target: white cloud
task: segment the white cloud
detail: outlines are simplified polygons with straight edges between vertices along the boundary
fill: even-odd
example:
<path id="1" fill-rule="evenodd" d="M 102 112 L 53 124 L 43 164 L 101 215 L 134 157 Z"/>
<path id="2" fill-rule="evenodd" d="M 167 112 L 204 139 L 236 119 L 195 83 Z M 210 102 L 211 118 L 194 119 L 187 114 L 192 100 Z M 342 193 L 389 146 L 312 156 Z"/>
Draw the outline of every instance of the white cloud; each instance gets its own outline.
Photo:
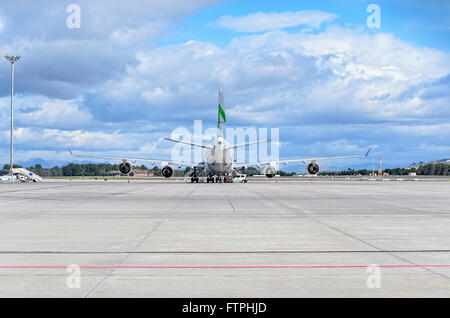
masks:
<path id="1" fill-rule="evenodd" d="M 126 47 L 135 44 L 139 44 L 139 42 L 143 42 L 149 39 L 156 38 L 163 33 L 164 28 L 166 27 L 166 23 L 158 22 L 153 22 L 155 23 L 150 23 L 137 29 L 125 27 L 126 28 L 119 28 L 112 31 L 109 38 L 111 41 L 111 43 L 122 46 Z"/>
<path id="2" fill-rule="evenodd" d="M 152 134 L 148 134 L 124 132 L 118 131 L 111 133 L 100 131 L 70 130 L 26 128 L 15 128 L 15 143 L 19 149 L 15 152 L 17 160 L 24 161 L 35 158 L 42 158 L 46 160 L 51 160 L 74 161 L 74 158 L 70 156 L 67 150 L 68 148 L 81 155 L 86 153 L 88 154 L 97 153 L 103 155 L 113 155 L 118 156 L 123 155 L 141 158 L 148 158 L 159 159 L 170 158 L 171 151 L 173 144 L 158 138 Z M 9 130 L 4 130 L 0 132 L 0 143 L 6 146 L 9 142 Z M 9 153 L 5 151 L 0 154 L 0 161 L 7 162 Z M 110 161 L 112 160 L 92 159 L 92 161 L 101 162 Z"/>
<path id="3" fill-rule="evenodd" d="M 290 144 L 283 151 L 282 156 L 362 153 L 369 145 L 378 144 L 394 157 L 403 152 L 411 155 L 416 144 L 445 144 L 442 132 L 447 126 L 438 124 L 450 119 L 449 75 L 450 65 L 449 53 L 415 46 L 388 34 L 332 26 L 317 33 L 275 31 L 236 37 L 224 48 L 209 42 L 191 41 L 157 48 L 132 45 L 160 29 L 147 29 L 147 23 L 110 28 L 106 40 L 76 40 L 60 39 L 41 45 L 42 40 L 27 42 L 29 49 L 18 70 L 28 70 L 28 81 L 21 75 L 21 89 L 29 94 L 49 92 L 43 85 L 52 85 L 53 91 L 72 94 L 31 100 L 20 94 L 16 98 L 18 128 L 27 125 L 17 136 L 21 147 L 35 153 L 41 149 L 62 149 L 67 145 L 79 151 L 166 157 L 171 146 L 157 141 L 175 127 L 191 125 L 194 119 L 204 119 L 204 128 L 215 125 L 217 90 L 220 86 L 225 92 L 225 104 L 229 125 L 269 127 L 279 127 L 281 140 Z M 310 19 L 303 18 L 265 14 L 255 15 L 251 19 L 233 20 L 234 27 L 246 31 L 280 29 L 297 23 L 313 28 L 334 18 L 318 15 Z M 8 97 L 0 101 L 0 129 L 4 132 L 2 148 L 7 149 Z M 7 83 L 8 66 L 3 64 L 2 74 Z M 414 161 L 420 158 L 405 155 L 406 160 Z"/>
<path id="4" fill-rule="evenodd" d="M 165 103 L 169 101 L 170 101 L 170 99 L 176 97 L 168 91 L 159 87 L 157 87 L 151 91 L 147 90 L 143 91 L 141 95 L 141 98 L 147 102 L 156 104 L 159 103 Z"/>
<path id="5" fill-rule="evenodd" d="M 445 94 L 445 86 L 426 85 L 411 92 L 407 91 L 416 85 L 434 81 L 446 75 L 450 67 L 450 58 L 448 54 L 437 50 L 415 47 L 388 34 L 369 34 L 360 31 L 333 27 L 319 34 L 294 34 L 278 31 L 257 35 L 238 37 L 223 49 L 210 43 L 189 41 L 185 43 L 141 52 L 138 57 L 139 63 L 136 67 L 130 67 L 124 81 L 111 83 L 107 86 L 107 90 L 126 98 L 139 95 L 147 107 L 157 112 L 160 107 L 178 109 L 188 103 L 191 114 L 205 111 L 205 106 L 214 103 L 217 87 L 226 89 L 226 101 L 229 113 L 253 123 L 258 124 L 272 118 L 279 124 L 296 120 L 333 120 L 329 114 L 337 112 L 336 120 L 340 120 L 348 112 L 352 121 L 381 120 L 398 120 L 434 116 L 435 110 L 444 108 L 447 98 L 425 101 L 423 90 L 433 89 L 433 94 Z M 129 85 L 130 78 L 136 85 Z"/>
<path id="6" fill-rule="evenodd" d="M 83 149 L 93 151 L 102 151 L 106 150 L 117 149 L 129 151 L 133 149 L 138 149 L 144 144 L 141 139 L 143 135 L 132 133 L 118 131 L 110 133 L 99 131 L 49 129 L 27 128 L 20 127 L 15 129 L 14 134 L 16 144 L 21 145 L 32 144 L 36 149 L 48 147 L 52 149 L 67 149 L 68 147 L 74 149 Z M 9 131 L 5 130 L 1 134 L 4 142 L 8 141 Z"/>
<path id="7" fill-rule="evenodd" d="M 8 24 L 15 30 L 14 34 L 8 35 L 11 39 L 37 37 L 47 39 L 57 39 L 66 38 L 75 40 L 84 39 L 107 39 L 115 32 L 121 32 L 143 29 L 159 24 L 167 26 L 207 5 L 221 1 L 222 0 L 198 0 L 194 1 L 178 0 L 133 0 L 131 4 L 130 0 L 99 0 L 95 1 L 85 0 L 73 1 L 81 8 L 81 28 L 75 31 L 66 27 L 66 20 L 69 14 L 65 11 L 70 2 L 65 2 L 50 0 L 33 1 L 25 0 L 18 0 L 14 1 L 2 1 L 2 14 L 8 14 Z"/>
<path id="8" fill-rule="evenodd" d="M 17 95 L 14 100 L 14 117 L 17 127 L 49 127 L 63 129 L 75 129 L 90 126 L 93 122 L 93 116 L 83 104 L 82 99 L 70 100 L 50 99 L 43 96 L 27 96 Z M 9 109 L 10 105 L 10 101 L 9 97 L 0 98 L 0 127 L 5 127 L 9 125 L 10 115 Z"/>
<path id="9" fill-rule="evenodd" d="M 305 10 L 305 11 L 274 13 L 266 13 L 260 12 L 238 17 L 228 16 L 223 16 L 217 20 L 214 24 L 219 27 L 222 28 L 240 32 L 259 32 L 273 30 L 277 30 L 301 25 L 313 28 L 319 28 L 322 23 L 327 22 L 331 22 L 337 18 L 336 14 L 320 11 Z"/>
<path id="10" fill-rule="evenodd" d="M 120 105 L 137 96 L 136 104 L 126 106 L 141 119 L 156 120 L 161 117 L 171 127 L 173 121 L 180 118 L 186 123 L 194 119 L 204 119 L 204 125 L 213 124 L 216 110 L 217 89 L 221 87 L 225 92 L 225 103 L 230 125 L 280 126 L 280 133 L 284 141 L 290 140 L 292 145 L 288 150 L 296 149 L 297 154 L 301 149 L 305 154 L 362 153 L 371 145 L 380 143 L 386 151 L 410 151 L 415 139 L 431 138 L 440 143 L 438 128 L 424 135 L 421 129 L 393 128 L 400 123 L 409 123 L 408 127 L 425 126 L 424 121 L 443 120 L 450 117 L 448 85 L 449 80 L 445 77 L 450 68 L 450 55 L 438 50 L 416 47 L 400 40 L 390 34 L 379 33 L 371 34 L 358 30 L 333 27 L 317 34 L 291 33 L 276 31 L 255 35 L 236 37 L 228 46 L 221 48 L 211 43 L 193 41 L 140 52 L 138 56 L 139 63 L 135 66 L 130 66 L 122 81 L 109 83 L 102 88 L 104 97 L 110 92 L 114 92 L 113 100 Z M 294 127 L 310 124 L 309 130 L 290 136 L 290 130 Z M 121 106 L 108 99 L 107 105 L 119 113 Z M 392 124 L 389 128 L 381 128 L 382 134 L 377 132 L 377 125 Z M 346 126 L 357 127 L 352 131 L 339 129 Z M 303 148 L 299 148 L 298 136 L 302 136 Z M 322 128 L 331 133 L 321 135 Z"/>
<path id="11" fill-rule="evenodd" d="M 72 99 L 84 94 L 91 88 L 124 72 L 127 65 L 136 63 L 135 55 L 139 49 L 153 45 L 153 40 L 160 38 L 182 19 L 203 7 L 221 0 L 201 0 L 197 1 L 175 0 L 134 0 L 132 4 L 127 0 L 101 0 L 95 1 L 79 0 L 75 3 L 81 7 L 81 29 L 71 29 L 66 26 L 66 20 L 69 14 L 66 10 L 68 3 L 48 0 L 43 0 L 38 3 L 24 0 L 2 2 L 1 14 L 8 14 L 4 17 L 6 25 L 15 32 L 2 32 L 0 39 L 0 52 L 13 53 L 23 57 L 20 63 L 22 87 L 29 94 L 38 94 L 55 98 Z M 7 79 L 6 66 L 0 65 L 0 83 Z M 6 93 L 6 89 L 0 87 L 0 95 Z"/>
<path id="12" fill-rule="evenodd" d="M 443 124 L 415 125 L 404 125 L 393 127 L 392 130 L 398 133 L 401 133 L 405 135 L 412 134 L 416 136 L 440 136 L 444 142 L 450 138 L 450 123 L 441 123 Z"/>
<path id="13" fill-rule="evenodd" d="M 28 112 L 22 112 L 16 115 L 18 121 L 21 125 L 39 127 L 48 127 L 72 129 L 80 127 L 85 127 L 90 125 L 92 121 L 92 116 L 88 110 L 82 108 L 79 101 L 67 100 L 52 100 L 41 103 L 34 111 Z"/>

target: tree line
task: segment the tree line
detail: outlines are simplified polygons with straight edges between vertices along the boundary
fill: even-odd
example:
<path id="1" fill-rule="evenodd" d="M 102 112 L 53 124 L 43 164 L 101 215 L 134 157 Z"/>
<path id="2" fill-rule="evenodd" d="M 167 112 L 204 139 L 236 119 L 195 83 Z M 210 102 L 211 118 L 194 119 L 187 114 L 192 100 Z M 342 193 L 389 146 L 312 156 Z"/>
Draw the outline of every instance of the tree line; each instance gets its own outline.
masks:
<path id="1" fill-rule="evenodd" d="M 393 168 L 383 169 L 383 172 L 392 175 L 405 176 L 411 173 L 416 173 L 416 175 L 448 176 L 450 169 L 450 164 L 438 163 L 436 164 L 425 164 L 418 167 L 420 168 Z M 349 168 L 350 169 L 339 171 L 329 171 L 319 172 L 319 175 L 325 175 L 342 176 L 355 175 L 368 176 L 372 174 L 372 170 L 366 169 L 362 169 L 356 170 Z M 374 171 L 377 173 L 377 170 Z"/>
<path id="2" fill-rule="evenodd" d="M 56 166 L 52 168 L 43 168 L 39 163 L 32 167 L 25 168 L 41 176 L 46 177 L 73 176 L 111 176 L 120 174 L 118 164 L 79 164 L 71 163 L 62 167 Z M 157 167 L 150 169 L 143 165 L 136 168 L 143 172 L 148 174 L 161 175 L 160 169 Z M 0 173 L 3 175 L 9 173 L 10 165 L 6 163 Z M 22 166 L 14 164 L 14 168 L 22 168 Z M 179 173 L 177 174 L 182 174 L 184 171 L 174 171 Z M 134 172 L 131 172 L 130 175 L 134 175 Z"/>
<path id="3" fill-rule="evenodd" d="M 27 167 L 27 169 L 43 177 L 76 176 L 111 176 L 120 174 L 118 164 L 81 164 L 71 163 L 62 167 L 56 166 L 52 168 L 43 168 L 39 163 L 32 167 Z M 438 175 L 449 176 L 450 164 L 440 163 L 436 164 L 426 164 L 422 165 L 418 168 L 402 168 L 384 169 L 383 172 L 393 175 L 400 175 L 404 176 L 414 172 L 418 175 Z M 358 175 L 367 176 L 371 174 L 373 170 L 365 169 L 354 170 L 350 169 L 339 171 L 327 171 L 319 172 L 319 175 L 328 176 L 339 176 Z M 161 176 L 161 169 L 156 166 L 150 169 L 144 165 L 135 167 L 143 174 Z M 244 172 L 249 176 L 256 175 L 260 173 L 258 169 L 250 167 Z M 183 170 L 174 170 L 174 176 L 183 177 L 189 171 L 189 167 Z M 292 176 L 298 174 L 295 172 L 290 172 L 278 171 L 279 176 Z M 0 172 L 0 175 L 5 175 L 9 173 L 10 165 L 6 164 Z M 14 165 L 15 168 L 23 168 L 19 165 Z M 130 175 L 133 176 L 135 172 L 131 172 Z"/>

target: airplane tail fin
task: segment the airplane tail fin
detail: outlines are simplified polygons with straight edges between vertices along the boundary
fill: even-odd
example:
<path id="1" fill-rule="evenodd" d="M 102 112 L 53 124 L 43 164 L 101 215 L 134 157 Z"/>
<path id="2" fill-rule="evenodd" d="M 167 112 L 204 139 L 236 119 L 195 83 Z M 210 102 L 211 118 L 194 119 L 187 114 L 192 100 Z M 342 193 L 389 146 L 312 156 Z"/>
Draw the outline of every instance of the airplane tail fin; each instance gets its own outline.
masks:
<path id="1" fill-rule="evenodd" d="M 225 109 L 224 104 L 224 95 L 220 88 L 219 90 L 218 97 L 218 128 L 219 134 L 221 137 L 223 130 L 222 126 L 226 121 Z"/>

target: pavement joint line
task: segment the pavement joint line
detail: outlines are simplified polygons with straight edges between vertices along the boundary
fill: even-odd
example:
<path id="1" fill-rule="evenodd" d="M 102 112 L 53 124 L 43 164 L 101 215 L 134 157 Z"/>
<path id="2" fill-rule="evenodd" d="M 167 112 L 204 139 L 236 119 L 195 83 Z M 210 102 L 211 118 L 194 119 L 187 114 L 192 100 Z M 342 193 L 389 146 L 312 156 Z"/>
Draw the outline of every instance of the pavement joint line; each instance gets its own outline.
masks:
<path id="1" fill-rule="evenodd" d="M 450 280 L 450 277 L 447 276 L 443 274 L 436 272 L 425 266 L 419 266 L 416 263 L 405 258 L 395 254 L 391 252 L 386 253 L 388 254 L 411 265 L 410 267 L 420 267 L 429 272 L 435 275 L 438 275 L 446 279 Z M 343 234 L 349 237 L 357 240 L 380 251 L 381 251 L 381 249 L 374 245 L 355 236 L 345 232 L 333 226 L 327 224 L 321 221 L 316 220 L 312 217 L 310 218 L 314 220 L 314 221 L 327 227 Z"/>
<path id="2" fill-rule="evenodd" d="M 64 265 L 63 269 L 1 269 L 2 290 L 21 295 L 72 295 L 61 283 L 67 275 L 67 264 L 77 264 L 87 266 L 114 266 L 125 254 L 130 255 L 120 266 L 201 266 L 365 266 L 359 269 L 126 269 L 118 268 L 105 278 L 110 269 L 82 269 L 84 277 L 93 276 L 78 294 L 82 297 L 100 280 L 105 279 L 89 297 L 136 294 L 143 296 L 156 292 L 169 295 L 173 289 L 178 295 L 210 295 L 209 282 L 226 282 L 217 285 L 213 292 L 234 293 L 234 283 L 248 278 L 237 292 L 247 296 L 256 290 L 266 296 L 307 296 L 313 290 L 320 295 L 371 295 L 364 284 L 368 265 L 402 265 L 407 267 L 381 269 L 389 288 L 382 288 L 381 295 L 394 296 L 401 294 L 416 297 L 449 295 L 450 281 L 420 267 L 428 264 L 430 270 L 450 276 L 450 216 L 447 197 L 450 183 L 433 184 L 429 183 L 378 187 L 374 183 L 367 186 L 346 184 L 306 183 L 285 182 L 286 187 L 253 182 L 249 185 L 258 193 L 264 194 L 269 200 L 255 194 L 240 185 L 212 187 L 201 184 L 191 198 L 181 201 L 194 187 L 189 185 L 169 185 L 141 182 L 132 184 L 91 182 L 53 190 L 29 191 L 30 196 L 36 196 L 35 205 L 29 199 L 18 205 L 16 199 L 25 195 L 27 191 L 0 196 L 2 246 L 0 250 L 0 265 Z M 378 246 L 377 250 L 320 225 L 307 216 L 307 210 L 316 219 Z M 131 250 L 148 230 L 164 218 L 168 220 L 135 250 Z M 155 277 L 155 285 L 149 286 L 143 282 L 126 278 L 134 276 Z M 34 188 L 40 184 L 23 185 L 0 188 L 7 190 Z M 192 284 L 197 276 L 208 282 L 192 289 Z M 139 188 L 144 190 L 122 197 L 120 189 L 134 191 Z M 236 214 L 232 213 L 226 196 L 235 204 Z M 168 214 L 178 204 L 174 217 Z M 72 203 L 56 201 L 68 197 Z M 35 287 L 22 289 L 24 282 Z M 175 277 L 170 284 L 166 284 L 168 277 Z M 223 277 L 234 277 L 229 281 L 222 281 Z M 54 197 L 55 201 L 39 200 Z M 33 276 L 52 277 L 48 280 Z M 81 204 L 87 200 L 91 205 Z"/>
<path id="3" fill-rule="evenodd" d="M 72 187 L 72 185 L 62 185 L 58 186 L 45 187 L 35 188 L 28 188 L 16 190 L 6 191 L 2 191 L 2 194 L 14 193 L 19 192 L 24 192 L 35 191 L 51 189 L 63 188 Z"/>
<path id="4" fill-rule="evenodd" d="M 318 220 L 310 214 L 306 214 L 303 210 L 303 208 L 299 207 L 298 204 L 295 204 L 295 207 L 291 207 L 288 203 L 279 199 L 275 199 L 278 203 L 287 208 L 293 208 L 298 211 L 305 213 L 307 217 L 319 224 L 320 224 L 328 228 L 338 232 L 344 235 L 360 242 L 377 250 L 381 251 L 382 249 L 366 241 L 337 228 L 326 223 Z M 412 265 L 417 265 L 416 263 L 393 253 L 387 253 L 390 255 L 398 259 L 408 263 Z M 424 270 L 436 275 L 440 276 L 450 281 L 450 277 L 432 270 L 426 267 L 422 267 Z M 250 188 L 251 191 L 264 198 L 266 198 L 265 195 L 257 192 Z M 308 189 L 313 192 L 318 193 L 312 188 Z"/>
<path id="5" fill-rule="evenodd" d="M 225 195 L 226 199 L 230 205 L 232 209 L 233 213 L 237 213 L 236 212 L 235 208 L 228 196 L 226 196 Z"/>
<path id="6" fill-rule="evenodd" d="M 335 227 L 325 223 L 321 221 L 315 220 L 312 216 L 311 219 L 312 219 L 318 223 L 330 228 L 347 236 L 357 240 L 380 251 L 382 250 L 378 247 L 374 245 L 355 236 L 345 232 Z M 391 252 L 388 252 L 388 254 L 398 259 L 408 263 L 412 265 L 417 265 L 416 263 L 405 258 L 395 254 Z M 425 267 L 421 267 L 425 270 L 435 275 L 438 275 L 446 279 L 450 280 L 450 277 L 449 277 L 445 275 L 434 271 L 429 268 Z"/>
<path id="7" fill-rule="evenodd" d="M 247 265 L 213 266 L 124 266 L 118 265 L 116 266 L 78 266 L 75 268 L 86 269 L 112 269 L 111 273 L 116 270 L 121 269 L 341 269 L 362 268 L 375 267 L 370 265 Z M 376 265 L 380 268 L 424 268 L 422 269 L 431 268 L 450 268 L 450 264 L 411 264 L 407 265 Z M 3 269 L 65 269 L 72 268 L 69 266 L 60 266 L 57 265 L 53 266 L 0 266 L 0 270 Z M 103 278 L 102 283 L 109 274 Z M 92 292 L 91 290 L 87 296 Z M 96 285 L 97 287 L 101 282 Z"/>
<path id="8" fill-rule="evenodd" d="M 133 250 L 137 248 L 141 243 L 147 239 L 149 235 L 155 231 L 159 226 L 161 224 L 167 220 L 168 219 L 163 219 L 150 229 L 138 243 L 136 244 L 131 252 L 126 254 L 122 259 L 120 259 L 117 266 L 107 267 L 104 268 L 107 269 L 112 269 L 109 273 L 102 278 L 84 297 L 85 298 L 89 297 L 105 280 L 117 269 L 118 269 L 121 264 L 126 260 Z"/>
<path id="9" fill-rule="evenodd" d="M 322 221 L 316 220 L 314 217 L 310 216 L 311 219 L 320 224 L 336 231 L 342 234 L 359 241 L 369 246 L 374 248 L 379 251 L 383 251 L 380 248 L 366 241 L 337 228 L 326 223 Z M 391 252 L 388 252 L 388 254 L 398 259 L 408 263 L 412 265 L 417 265 L 416 263 L 405 258 L 395 254 Z M 425 270 L 435 275 L 438 275 L 446 279 L 450 280 L 450 277 L 449 277 L 445 275 L 434 271 L 429 268 L 425 267 L 421 267 Z"/>
<path id="10" fill-rule="evenodd" d="M 100 217 L 123 218 L 145 218 L 143 219 L 168 217 L 173 218 L 183 218 L 195 216 L 208 217 L 226 217 L 230 215 L 227 213 L 212 213 L 196 214 L 190 213 L 189 216 L 179 215 L 171 215 L 167 212 L 159 212 L 162 214 L 145 215 L 147 214 L 132 214 L 128 215 L 120 213 L 106 214 L 86 214 L 80 213 L 75 216 L 73 215 L 62 213 L 58 214 L 54 213 L 48 213 L 44 212 L 39 216 L 52 217 L 63 217 L 76 219 L 80 216 L 90 216 L 93 218 Z M 386 217 L 386 216 L 398 218 L 399 217 L 411 216 L 434 217 L 450 217 L 450 213 L 441 212 L 436 213 L 418 214 L 417 213 L 398 215 L 376 214 L 325 214 L 315 215 L 316 218 L 326 218 L 331 216 L 336 217 Z M 261 218 L 308 218 L 308 215 L 289 214 L 279 215 L 269 214 L 264 212 L 264 214 L 256 212 L 247 212 L 238 214 L 243 218 L 252 218 L 256 217 Z M 12 217 L 17 215 L 11 213 Z"/>
<path id="11" fill-rule="evenodd" d="M 150 229 L 144 236 L 133 248 L 130 253 L 128 253 L 121 259 L 119 261 L 117 266 L 119 266 L 130 256 L 132 252 L 146 240 L 160 225 L 164 223 L 169 219 L 165 218 L 159 222 L 154 226 L 153 225 Z M 88 297 L 116 270 L 117 269 L 113 267 L 111 271 L 106 275 L 86 294 L 84 298 Z M 180 199 L 180 203 L 176 205 L 173 209 L 170 214 L 173 214 L 179 206 L 181 206 L 186 199 L 191 198 L 197 187 L 193 187 L 195 188 L 185 197 Z"/>
<path id="12" fill-rule="evenodd" d="M 25 254 L 23 255 L 34 254 L 336 254 L 371 253 L 450 253 L 450 250 L 443 250 L 437 249 L 435 250 L 325 250 L 321 251 L 317 250 L 305 250 L 269 251 L 0 251 L 0 255 L 9 255 L 14 254 L 18 255 Z"/>
<path id="13" fill-rule="evenodd" d="M 380 205 L 384 205 L 392 207 L 399 209 L 406 209 L 416 211 L 419 213 L 429 212 L 428 211 L 427 209 L 411 207 L 407 207 L 395 205 L 391 203 L 385 202 L 372 198 L 367 198 L 366 201 L 370 201 L 373 203 Z M 445 212 L 441 212 L 441 214 L 446 214 Z M 434 213 L 436 213 L 435 211 Z M 439 212 L 438 213 L 439 215 Z"/>

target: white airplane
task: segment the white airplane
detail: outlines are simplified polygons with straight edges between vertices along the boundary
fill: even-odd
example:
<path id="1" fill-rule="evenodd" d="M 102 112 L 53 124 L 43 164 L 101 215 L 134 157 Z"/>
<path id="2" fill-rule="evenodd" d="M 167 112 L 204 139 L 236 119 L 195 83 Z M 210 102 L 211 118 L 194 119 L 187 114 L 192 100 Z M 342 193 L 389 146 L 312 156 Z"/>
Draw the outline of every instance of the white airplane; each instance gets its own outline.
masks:
<path id="1" fill-rule="evenodd" d="M 226 178 L 230 178 L 233 173 L 240 174 L 238 168 L 246 167 L 252 165 L 239 164 L 239 166 L 235 164 L 234 155 L 234 149 L 259 143 L 272 141 L 269 139 L 236 145 L 230 145 L 223 137 L 223 125 L 226 121 L 226 117 L 224 109 L 224 97 L 223 92 L 219 89 L 218 118 L 218 124 L 217 135 L 213 144 L 207 145 L 193 143 L 185 141 L 168 138 L 163 139 L 173 142 L 184 144 L 205 149 L 204 161 L 196 163 L 192 162 L 182 162 L 167 160 L 143 158 L 136 158 L 116 156 L 86 155 L 76 155 L 69 148 L 69 153 L 75 157 L 120 160 L 122 161 L 118 168 L 122 174 L 130 173 L 132 166 L 130 162 L 133 164 L 137 161 L 149 162 L 153 165 L 158 164 L 163 167 L 162 174 L 165 178 L 169 178 L 173 176 L 174 172 L 171 166 L 188 167 L 192 169 L 188 172 L 191 182 L 199 182 L 198 176 L 201 171 L 205 171 L 207 178 L 207 182 L 222 182 Z M 306 165 L 306 171 L 312 175 L 316 175 L 319 171 L 318 161 L 334 159 L 355 158 L 364 158 L 368 156 L 370 148 L 365 155 L 337 156 L 333 157 L 311 158 L 297 158 L 255 163 L 256 168 L 261 168 L 261 172 L 268 178 L 273 178 L 279 169 L 280 164 L 287 165 L 288 163 L 301 162 Z"/>

